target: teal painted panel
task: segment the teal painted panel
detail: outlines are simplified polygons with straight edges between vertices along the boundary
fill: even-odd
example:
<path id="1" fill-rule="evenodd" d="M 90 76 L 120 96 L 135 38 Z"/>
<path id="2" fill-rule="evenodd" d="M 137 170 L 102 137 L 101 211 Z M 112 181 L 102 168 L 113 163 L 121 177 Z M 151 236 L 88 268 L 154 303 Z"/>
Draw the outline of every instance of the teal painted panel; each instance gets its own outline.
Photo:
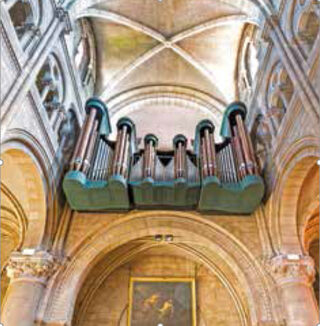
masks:
<path id="1" fill-rule="evenodd" d="M 133 200 L 136 207 L 155 208 L 168 207 L 184 209 L 189 208 L 196 208 L 199 199 L 200 191 L 200 183 L 187 183 L 185 179 L 180 179 L 170 182 L 156 182 L 149 178 L 139 182 L 131 182 L 130 184 L 133 194 Z"/>
<path id="2" fill-rule="evenodd" d="M 130 202 L 128 192 L 128 186 L 126 180 L 119 176 L 112 177 L 107 181 L 89 181 L 83 173 L 78 171 L 71 171 L 66 174 L 63 183 L 63 188 L 69 203 L 72 209 L 82 211 L 120 210 L 128 210 L 130 207 Z"/>
<path id="3" fill-rule="evenodd" d="M 200 211 L 217 211 L 233 213 L 242 213 L 247 214 L 251 213 L 259 206 L 264 194 L 264 184 L 262 178 L 259 176 L 252 176 L 247 176 L 241 181 L 237 183 L 223 184 L 217 177 L 209 177 L 204 180 L 203 181 L 199 203 L 198 207 Z"/>

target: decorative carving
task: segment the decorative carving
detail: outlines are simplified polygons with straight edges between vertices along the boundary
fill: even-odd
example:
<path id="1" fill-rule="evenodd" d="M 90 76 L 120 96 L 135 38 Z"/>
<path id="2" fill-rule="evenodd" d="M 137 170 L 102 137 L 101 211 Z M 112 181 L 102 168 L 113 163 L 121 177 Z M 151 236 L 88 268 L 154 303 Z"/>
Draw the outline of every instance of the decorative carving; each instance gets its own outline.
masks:
<path id="1" fill-rule="evenodd" d="M 281 284 L 292 282 L 301 282 L 309 284 L 313 283 L 315 279 L 315 270 L 314 263 L 313 259 L 309 256 L 291 255 L 295 257 L 290 257 L 290 255 L 280 255 L 275 257 L 271 261 L 271 269 L 273 273 L 276 280 Z"/>
<path id="2" fill-rule="evenodd" d="M 50 277 L 56 272 L 58 265 L 55 258 L 47 252 L 38 251 L 32 255 L 27 255 L 20 252 L 13 252 L 6 268 L 7 274 L 11 279 L 15 279 L 23 277 L 29 277 L 36 278 L 42 281 L 44 281 Z"/>
<path id="3" fill-rule="evenodd" d="M 64 79 L 62 74 L 62 70 L 59 63 L 54 55 L 49 55 L 46 61 L 37 76 L 36 83 L 41 99 L 46 110 L 49 118 L 53 125 L 55 121 L 55 116 L 54 112 L 61 107 L 63 102 L 65 90 L 64 83 Z"/>

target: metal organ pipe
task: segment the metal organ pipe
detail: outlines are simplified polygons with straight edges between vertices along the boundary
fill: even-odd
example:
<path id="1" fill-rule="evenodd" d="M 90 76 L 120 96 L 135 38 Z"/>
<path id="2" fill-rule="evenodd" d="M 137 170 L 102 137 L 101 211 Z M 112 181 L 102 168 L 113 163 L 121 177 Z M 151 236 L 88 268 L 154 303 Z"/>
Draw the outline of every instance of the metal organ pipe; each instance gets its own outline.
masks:
<path id="1" fill-rule="evenodd" d="M 176 144 L 175 152 L 175 156 L 174 158 L 175 162 L 174 167 L 175 165 L 175 177 L 176 179 L 181 178 L 185 178 L 186 176 L 186 145 L 184 141 L 180 140 L 178 140 Z"/>
<path id="2" fill-rule="evenodd" d="M 239 134 L 240 141 L 244 156 L 246 165 L 248 172 L 250 175 L 254 174 L 254 171 L 253 162 L 251 158 L 249 145 L 246 133 L 246 130 L 245 130 L 243 121 L 241 115 L 237 114 L 239 115 L 236 115 L 236 121 Z"/>
<path id="3" fill-rule="evenodd" d="M 81 129 L 79 137 L 75 147 L 75 149 L 71 159 L 70 169 L 72 170 L 75 169 L 76 162 L 78 153 L 81 145 L 84 133 L 85 127 L 87 125 L 88 121 L 88 115 L 86 115 L 85 120 Z"/>
<path id="4" fill-rule="evenodd" d="M 145 145 L 144 159 L 143 166 L 143 176 L 144 178 L 148 178 L 149 177 L 154 178 L 155 168 L 155 141 L 151 139 L 147 141 L 146 140 Z"/>
<path id="5" fill-rule="evenodd" d="M 213 160 L 213 154 L 211 148 L 209 132 L 208 128 L 207 127 L 204 131 L 204 139 L 206 147 L 207 160 L 208 164 L 208 172 L 209 176 L 213 176 L 214 175 Z"/>
<path id="6" fill-rule="evenodd" d="M 93 129 L 95 120 L 97 115 L 97 111 L 95 108 L 91 108 L 90 111 L 89 116 L 87 115 L 80 134 L 74 153 L 71 162 L 71 169 L 80 170 L 83 163 L 84 157 L 87 150 L 89 139 Z"/>
<path id="7" fill-rule="evenodd" d="M 201 137 L 201 156 L 202 170 L 202 174 L 203 178 L 206 178 L 208 175 L 208 163 L 206 149 L 206 148 L 203 137 L 202 139 Z"/>
<path id="8" fill-rule="evenodd" d="M 126 176 L 128 168 L 128 164 L 129 152 L 130 138 L 129 129 L 127 125 L 124 125 L 120 127 L 118 132 L 114 158 L 112 171 L 113 175 L 121 175 Z"/>
<path id="9" fill-rule="evenodd" d="M 96 180 L 97 179 L 97 175 L 99 166 L 99 162 L 101 157 L 102 144 L 102 140 L 101 137 L 98 141 L 97 149 L 96 150 L 95 157 L 93 165 L 91 174 L 91 178 L 92 180 Z"/>
<path id="10" fill-rule="evenodd" d="M 238 167 L 239 174 L 241 178 L 245 177 L 247 173 L 245 161 L 242 150 L 239 138 L 238 130 L 237 130 L 236 126 L 233 127 L 234 139 L 235 150 L 237 159 Z"/>
<path id="11" fill-rule="evenodd" d="M 123 157 L 122 162 L 120 166 L 120 174 L 126 177 L 127 177 L 128 166 L 129 150 L 130 138 L 129 134 L 126 134 L 125 140 L 123 148 Z"/>
<path id="12" fill-rule="evenodd" d="M 125 150 L 127 138 L 127 126 L 123 126 L 120 139 L 119 155 L 117 164 L 116 169 L 116 174 L 121 174 L 122 167 L 124 160 Z"/>
<path id="13" fill-rule="evenodd" d="M 200 142 L 201 146 L 200 151 L 200 155 L 202 163 L 202 175 L 205 179 L 208 176 L 212 176 L 216 175 L 217 171 L 216 155 L 215 150 L 214 136 L 213 131 L 209 132 L 211 128 L 208 127 L 203 129 L 203 133 L 200 137 Z"/>
<path id="14" fill-rule="evenodd" d="M 81 171 L 85 173 L 85 175 L 88 171 L 91 165 L 92 156 L 93 156 L 94 149 L 96 142 L 98 131 L 97 132 L 98 125 L 98 121 L 96 120 L 95 119 L 93 129 L 91 134 L 85 155 L 82 167 L 81 166 Z"/>

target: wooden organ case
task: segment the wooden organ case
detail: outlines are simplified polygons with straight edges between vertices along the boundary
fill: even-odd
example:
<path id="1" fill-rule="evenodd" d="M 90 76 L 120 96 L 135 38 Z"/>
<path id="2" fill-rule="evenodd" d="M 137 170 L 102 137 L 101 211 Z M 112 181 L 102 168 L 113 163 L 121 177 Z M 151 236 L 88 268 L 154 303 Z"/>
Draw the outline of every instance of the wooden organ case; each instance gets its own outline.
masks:
<path id="1" fill-rule="evenodd" d="M 184 135 L 179 134 L 173 139 L 172 150 L 164 151 L 158 148 L 159 141 L 156 135 L 150 134 L 145 136 L 142 148 L 137 148 L 135 126 L 129 118 L 121 118 L 117 124 L 117 136 L 115 141 L 108 140 L 111 130 L 107 109 L 104 103 L 95 97 L 86 102 L 86 116 L 70 165 L 70 171 L 64 176 L 63 186 L 68 202 L 73 209 L 90 211 L 127 210 L 134 208 L 149 209 L 187 209 L 214 212 L 249 214 L 259 205 L 264 193 L 264 184 L 259 172 L 251 140 L 245 125 L 246 107 L 242 102 L 234 102 L 226 109 L 222 123 L 221 134 L 223 141 L 216 144 L 214 136 L 215 128 L 212 122 L 208 120 L 201 121 L 197 126 L 193 150 L 188 145 L 188 141 Z"/>

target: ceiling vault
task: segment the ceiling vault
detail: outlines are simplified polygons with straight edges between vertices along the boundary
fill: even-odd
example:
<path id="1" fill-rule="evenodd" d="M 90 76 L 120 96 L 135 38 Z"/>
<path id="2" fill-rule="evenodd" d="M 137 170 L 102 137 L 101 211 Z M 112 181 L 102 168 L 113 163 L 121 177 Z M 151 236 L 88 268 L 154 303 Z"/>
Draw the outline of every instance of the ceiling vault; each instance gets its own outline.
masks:
<path id="1" fill-rule="evenodd" d="M 149 36 L 160 43 L 148 51 L 139 56 L 132 62 L 117 73 L 109 82 L 100 96 L 104 99 L 106 99 L 114 88 L 117 85 L 130 74 L 144 63 L 162 51 L 167 48 L 171 49 L 199 72 L 213 84 L 223 94 L 222 90 L 219 87 L 218 81 L 212 73 L 198 60 L 178 45 L 177 43 L 181 41 L 214 28 L 220 27 L 236 23 L 249 23 L 256 24 L 258 22 L 244 14 L 239 14 L 229 15 L 213 19 L 182 31 L 171 37 L 167 38 L 163 35 L 155 30 L 143 24 L 119 14 L 106 10 L 90 8 L 77 15 L 77 18 L 98 18 L 125 26 Z"/>

